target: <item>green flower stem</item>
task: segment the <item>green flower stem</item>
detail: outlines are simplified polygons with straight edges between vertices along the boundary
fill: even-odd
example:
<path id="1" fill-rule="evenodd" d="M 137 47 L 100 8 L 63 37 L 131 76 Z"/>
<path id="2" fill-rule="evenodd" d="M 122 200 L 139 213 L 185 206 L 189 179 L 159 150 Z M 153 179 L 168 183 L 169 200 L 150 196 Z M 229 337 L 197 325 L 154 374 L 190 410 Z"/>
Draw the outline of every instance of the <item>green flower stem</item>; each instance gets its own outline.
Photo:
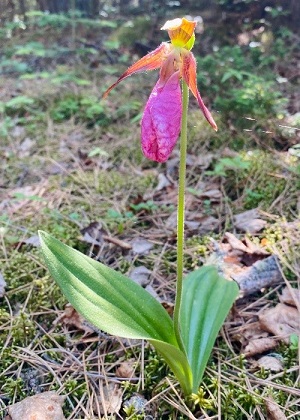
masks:
<path id="1" fill-rule="evenodd" d="M 189 90 L 187 85 L 184 80 L 182 83 L 182 118 L 181 127 L 180 150 L 179 182 L 178 193 L 177 225 L 177 273 L 176 294 L 174 312 L 174 329 L 177 340 L 182 350 L 184 351 L 180 330 L 179 319 L 179 315 L 182 296 L 183 268 L 184 237 L 184 228 L 185 196 L 185 189 L 186 167 L 187 137 L 187 120 L 189 96 Z"/>

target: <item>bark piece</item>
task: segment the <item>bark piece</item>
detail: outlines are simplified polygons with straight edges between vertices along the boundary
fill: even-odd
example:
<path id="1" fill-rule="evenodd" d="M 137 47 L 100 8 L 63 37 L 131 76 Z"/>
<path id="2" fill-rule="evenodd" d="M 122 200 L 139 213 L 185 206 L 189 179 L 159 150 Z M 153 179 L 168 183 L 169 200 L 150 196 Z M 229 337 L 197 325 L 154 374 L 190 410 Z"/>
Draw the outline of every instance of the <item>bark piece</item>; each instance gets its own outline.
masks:
<path id="1" fill-rule="evenodd" d="M 235 280 L 238 284 L 240 288 L 240 297 L 252 294 L 266 287 L 270 287 L 279 283 L 283 280 L 276 255 L 272 255 L 264 249 L 253 243 L 247 238 L 241 240 L 231 233 L 227 232 L 222 242 L 212 241 L 214 249 L 214 253 L 209 257 L 206 263 L 217 265 L 220 272 L 226 277 Z"/>
<path id="2" fill-rule="evenodd" d="M 237 274 L 232 273 L 231 276 L 239 285 L 240 289 L 240 295 L 245 296 L 258 291 L 266 287 L 272 286 L 279 283 L 283 280 L 281 273 L 278 266 L 276 255 L 272 255 L 256 262 L 251 266 L 239 271 Z"/>

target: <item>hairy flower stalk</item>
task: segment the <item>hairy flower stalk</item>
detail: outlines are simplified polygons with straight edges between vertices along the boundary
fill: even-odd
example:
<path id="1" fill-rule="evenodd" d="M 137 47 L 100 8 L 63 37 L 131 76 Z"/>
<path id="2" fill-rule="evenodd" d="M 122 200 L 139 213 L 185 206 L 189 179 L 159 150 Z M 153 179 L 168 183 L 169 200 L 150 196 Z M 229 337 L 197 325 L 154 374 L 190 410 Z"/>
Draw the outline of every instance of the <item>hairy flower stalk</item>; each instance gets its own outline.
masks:
<path id="1" fill-rule="evenodd" d="M 184 237 L 185 202 L 185 189 L 186 167 L 187 139 L 187 126 L 188 112 L 189 92 L 187 84 L 183 81 L 182 92 L 182 120 L 181 127 L 180 150 L 179 178 L 178 189 L 177 223 L 177 275 L 176 290 L 174 312 L 173 318 L 174 324 L 174 331 L 178 342 L 182 350 L 184 351 L 184 347 L 182 343 L 180 328 L 180 320 L 179 320 L 182 295 L 183 273 Z"/>

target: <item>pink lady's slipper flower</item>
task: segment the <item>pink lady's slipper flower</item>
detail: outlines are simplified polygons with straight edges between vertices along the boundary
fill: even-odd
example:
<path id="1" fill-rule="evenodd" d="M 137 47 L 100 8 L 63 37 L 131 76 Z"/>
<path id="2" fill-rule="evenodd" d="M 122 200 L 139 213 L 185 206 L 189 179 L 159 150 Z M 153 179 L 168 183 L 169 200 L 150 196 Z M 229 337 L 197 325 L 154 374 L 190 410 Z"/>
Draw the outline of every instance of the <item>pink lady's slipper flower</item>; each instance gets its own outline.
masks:
<path id="1" fill-rule="evenodd" d="M 143 57 L 126 70 L 114 84 L 107 89 L 103 96 L 106 97 L 111 90 L 121 81 L 134 73 L 160 68 L 160 76 L 146 104 L 143 115 L 141 125 L 141 138 L 142 150 L 145 156 L 152 160 L 160 162 L 165 162 L 169 157 L 176 143 L 180 132 L 182 111 L 180 81 L 182 79 L 186 82 L 189 88 L 198 101 L 199 106 L 210 125 L 217 131 L 217 126 L 210 112 L 204 104 L 197 87 L 196 74 L 196 60 L 191 50 L 195 39 L 194 30 L 197 22 L 189 21 L 184 18 L 179 18 L 166 22 L 162 29 L 167 30 L 172 43 L 163 42 L 160 46 Z"/>

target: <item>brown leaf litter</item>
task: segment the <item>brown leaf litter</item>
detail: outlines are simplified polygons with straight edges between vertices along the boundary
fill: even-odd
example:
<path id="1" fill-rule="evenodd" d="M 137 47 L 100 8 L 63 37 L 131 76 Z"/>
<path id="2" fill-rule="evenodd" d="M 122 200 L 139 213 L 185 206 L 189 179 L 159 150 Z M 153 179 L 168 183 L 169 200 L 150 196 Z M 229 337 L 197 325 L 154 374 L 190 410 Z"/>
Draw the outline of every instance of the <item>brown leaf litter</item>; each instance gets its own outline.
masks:
<path id="1" fill-rule="evenodd" d="M 226 233 L 221 243 L 213 241 L 214 252 L 207 260 L 206 264 L 216 264 L 224 276 L 234 280 L 240 285 L 240 297 L 245 297 L 263 290 L 268 287 L 273 287 L 283 282 L 282 272 L 277 257 L 269 252 L 263 247 L 252 242 L 247 237 L 240 239 L 230 233 Z M 280 342 L 289 344 L 291 334 L 300 335 L 300 292 L 289 285 L 282 292 L 279 298 L 280 302 L 276 306 L 258 311 L 257 315 L 252 314 L 252 320 L 233 330 L 233 339 L 239 341 L 241 345 L 241 352 L 250 357 L 273 350 Z M 255 365 L 258 367 L 260 363 L 267 369 L 274 370 L 281 369 L 280 363 L 270 359 L 263 359 Z"/>
<path id="2" fill-rule="evenodd" d="M 151 249 L 153 248 L 153 243 L 152 243 L 146 239 L 137 237 L 132 242 L 132 250 L 134 254 L 143 255 L 144 255 L 148 254 Z"/>
<path id="3" fill-rule="evenodd" d="M 271 308 L 265 311 L 259 316 L 259 320 L 261 328 L 265 331 L 267 331 L 274 335 L 276 338 L 288 344 L 290 335 L 295 334 L 300 335 L 300 314 L 299 310 L 295 307 L 283 304 L 284 303 L 279 303 L 273 308 Z"/>
<path id="4" fill-rule="evenodd" d="M 118 367 L 116 369 L 116 376 L 120 378 L 125 378 L 127 379 L 133 377 L 135 373 L 136 365 L 136 360 L 132 358 L 130 359 L 129 359 L 120 363 Z"/>
<path id="5" fill-rule="evenodd" d="M 52 324 L 57 325 L 61 323 L 66 325 L 69 326 L 77 328 L 79 330 L 84 332 L 84 335 L 93 334 L 95 331 L 75 309 L 69 304 L 67 304 L 64 311 Z"/>
<path id="6" fill-rule="evenodd" d="M 255 322 L 241 326 L 235 333 L 235 337 L 242 345 L 242 351 L 248 358 L 268 351 L 273 349 L 281 342 L 289 344 L 291 334 L 300 335 L 300 314 L 299 307 L 295 306 L 297 301 L 292 298 L 294 295 L 295 299 L 299 296 L 299 290 L 285 287 L 280 297 L 281 302 L 274 307 L 263 310 L 258 316 L 258 320 Z M 290 302 L 290 304 L 284 303 L 286 302 Z"/>
<path id="7" fill-rule="evenodd" d="M 100 394 L 97 400 L 98 401 L 94 401 L 94 411 L 98 413 L 98 406 L 101 414 L 102 415 L 106 416 L 110 414 L 116 414 L 120 411 L 122 403 L 122 398 L 123 392 L 118 385 L 111 382 L 107 384 L 102 383 L 100 387 Z"/>
<path id="8" fill-rule="evenodd" d="M 254 234 L 259 232 L 266 227 L 267 222 L 259 217 L 259 213 L 258 209 L 252 209 L 236 215 L 233 218 L 233 224 L 235 228 L 243 232 Z"/>
<path id="9" fill-rule="evenodd" d="M 296 306 L 300 312 L 300 290 L 290 287 L 285 287 L 282 291 L 281 295 L 279 296 L 280 302 L 284 303 L 288 305 Z"/>
<path id="10" fill-rule="evenodd" d="M 94 246 L 101 246 L 104 242 L 108 242 L 119 247 L 123 249 L 128 250 L 132 248 L 131 244 L 116 237 L 107 234 L 101 223 L 97 221 L 93 221 L 87 226 L 81 229 L 80 231 L 83 236 L 81 240 Z"/>
<path id="11" fill-rule="evenodd" d="M 66 199 L 67 193 L 59 190 L 54 191 L 47 180 L 44 180 L 38 183 L 8 190 L 5 194 L 2 201 L 0 203 L 0 212 L 6 212 L 10 217 L 13 216 L 20 215 L 24 217 L 34 216 L 38 213 L 42 211 L 43 208 L 59 208 L 61 204 Z"/>
<path id="12" fill-rule="evenodd" d="M 283 412 L 282 411 L 278 404 L 274 401 L 272 397 L 268 397 L 265 401 L 265 403 L 267 414 L 268 415 L 267 420 L 287 420 L 287 418 Z"/>
<path id="13" fill-rule="evenodd" d="M 193 234 L 197 233 L 201 235 L 220 230 L 221 223 L 220 219 L 210 214 L 206 214 L 203 210 L 203 202 L 208 201 L 210 206 L 219 208 L 223 198 L 223 194 L 219 183 L 215 182 L 206 183 L 199 181 L 195 188 L 187 190 L 185 198 L 185 205 L 186 209 L 185 216 L 185 223 L 186 233 L 193 230 Z M 178 192 L 178 187 L 175 181 L 168 175 L 160 174 L 158 178 L 158 184 L 155 190 L 154 198 L 155 203 L 168 204 L 172 203 L 175 206 L 177 206 Z M 169 230 L 176 232 L 177 224 L 177 212 L 175 211 L 170 214 L 164 222 L 164 227 Z"/>

